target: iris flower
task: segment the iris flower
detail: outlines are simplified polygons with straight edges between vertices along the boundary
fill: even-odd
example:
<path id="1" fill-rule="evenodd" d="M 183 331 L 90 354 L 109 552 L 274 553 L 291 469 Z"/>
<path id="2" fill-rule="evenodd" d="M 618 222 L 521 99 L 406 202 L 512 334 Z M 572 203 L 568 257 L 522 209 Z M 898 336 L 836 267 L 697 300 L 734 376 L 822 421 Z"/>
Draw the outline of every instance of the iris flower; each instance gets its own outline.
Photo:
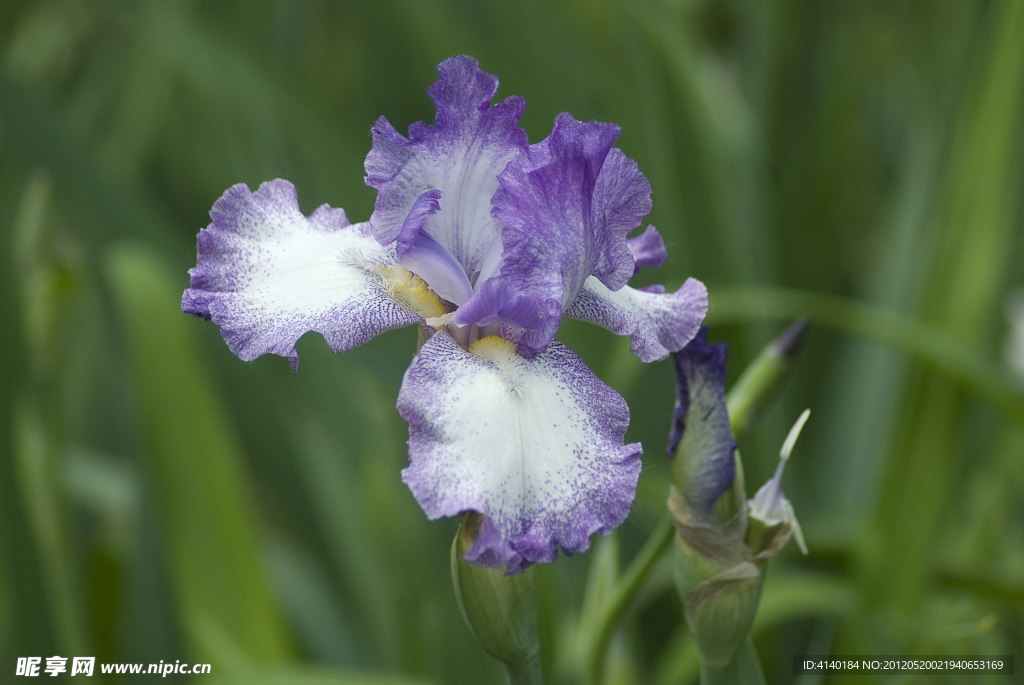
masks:
<path id="1" fill-rule="evenodd" d="M 658 286 L 635 290 L 625 284 L 640 266 L 660 266 L 668 255 L 654 227 L 631 239 L 627 235 L 651 209 L 650 185 L 635 163 L 612 145 L 621 131 L 615 124 L 578 121 L 565 112 L 557 117 L 551 136 L 532 146 L 518 123 L 526 104 L 519 96 L 491 105 L 499 80 L 479 69 L 475 60 L 457 55 L 439 64 L 439 79 L 428 91 L 438 109 L 434 124 L 414 123 L 405 138 L 383 116 L 372 126 L 372 148 L 365 161 L 366 183 L 379 192 L 370 221 L 351 225 L 343 210 L 322 206 L 307 218 L 300 212 L 294 186 L 280 179 L 264 183 L 254 194 L 243 183 L 230 188 L 211 209 L 212 223 L 198 234 L 198 261 L 183 297 L 182 310 L 216 322 L 231 351 L 246 362 L 269 352 L 287 358 L 297 371 L 296 340 L 309 330 L 321 333 L 335 353 L 351 349 L 390 329 L 419 324 L 422 344 L 405 375 L 397 406 L 409 425 L 409 465 L 401 475 L 430 520 L 474 510 L 485 517 L 477 541 L 465 556 L 469 562 L 517 573 L 535 562 L 554 562 L 559 545 L 567 555 L 587 549 L 593 532 L 609 533 L 628 515 L 640 469 L 640 444 L 623 444 L 629 417 L 627 404 L 554 336 L 563 317 L 587 320 L 630 338 L 631 350 L 643 361 L 661 360 L 693 338 L 707 310 L 707 289 L 693 278 L 671 295 Z"/>

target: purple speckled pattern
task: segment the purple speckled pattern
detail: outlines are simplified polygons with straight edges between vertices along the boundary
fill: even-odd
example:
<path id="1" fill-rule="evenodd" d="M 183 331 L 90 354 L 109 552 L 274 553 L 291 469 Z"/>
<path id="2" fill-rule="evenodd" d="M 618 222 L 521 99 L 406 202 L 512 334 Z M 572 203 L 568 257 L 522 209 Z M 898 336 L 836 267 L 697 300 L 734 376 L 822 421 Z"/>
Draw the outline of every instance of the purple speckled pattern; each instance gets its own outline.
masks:
<path id="1" fill-rule="evenodd" d="M 406 373 L 398 400 L 398 410 L 410 425 L 410 465 L 401 476 L 429 518 L 434 519 L 473 509 L 487 517 L 477 542 L 466 556 L 468 561 L 517 573 L 533 562 L 554 562 L 559 545 L 567 555 L 588 549 L 590 534 L 611 532 L 628 514 L 641 468 L 639 443 L 622 444 L 630 415 L 624 400 L 596 377 L 573 352 L 556 341 L 528 360 L 512 351 L 491 356 L 470 354 L 443 331 L 427 341 Z"/>
<path id="2" fill-rule="evenodd" d="M 382 116 L 371 130 L 373 146 L 365 161 L 366 183 L 379 191 L 371 221 L 374 235 L 383 246 L 396 240 L 407 215 L 418 197 L 427 190 L 440 189 L 443 199 L 440 211 L 424 220 L 424 230 L 451 253 L 470 275 L 478 271 L 486 251 L 501 232 L 498 223 L 491 215 L 491 199 L 498 186 L 498 175 L 510 160 L 528 148 L 527 135 L 517 124 L 525 107 L 525 99 L 513 96 L 492 107 L 490 103 L 498 88 L 498 78 L 480 70 L 476 60 L 462 56 L 447 58 L 438 67 L 440 78 L 428 91 L 438 111 L 433 126 L 420 121 L 410 126 L 407 140 Z"/>
<path id="3" fill-rule="evenodd" d="M 542 351 L 553 338 L 564 312 L 592 275 L 610 289 L 620 289 L 634 273 L 634 259 L 625 238 L 651 208 L 650 185 L 635 163 L 612 145 L 621 131 L 617 125 L 597 122 L 583 123 L 564 113 L 557 118 L 552 135 L 507 165 L 493 200 L 493 215 L 501 221 L 505 256 L 501 274 L 516 290 L 529 294 L 537 301 L 542 321 L 536 329 L 515 335 L 525 355 Z"/>
<path id="4" fill-rule="evenodd" d="M 198 233 L 198 265 L 190 271 L 190 288 L 183 293 L 182 311 L 215 321 L 231 351 L 246 362 L 269 352 L 287 358 L 295 370 L 299 362 L 294 343 L 307 331 L 320 332 L 336 353 L 362 344 L 384 331 L 423 321 L 389 296 L 379 278 L 365 268 L 367 264 L 396 265 L 395 247 L 381 247 L 372 237 L 368 224 L 350 225 L 343 210 L 322 205 L 308 218 L 301 214 L 294 185 L 280 179 L 264 183 L 253 194 L 245 184 L 234 185 L 215 203 L 210 213 L 212 224 Z"/>
<path id="5" fill-rule="evenodd" d="M 667 255 L 662 238 L 653 227 L 628 239 L 651 208 L 651 186 L 634 161 L 613 146 L 621 131 L 616 124 L 578 121 L 566 112 L 557 117 L 551 135 L 532 147 L 519 124 L 526 101 L 514 96 L 492 105 L 499 83 L 470 57 L 454 56 L 438 65 L 439 79 L 427 90 L 437 109 L 434 123 L 415 122 L 404 137 L 383 116 L 373 125 L 364 181 L 378 192 L 370 221 L 351 226 L 342 210 L 322 206 L 307 218 L 300 211 L 294 186 L 281 179 L 265 183 L 253 194 L 243 183 L 230 188 L 213 206 L 210 226 L 198 233 L 198 262 L 182 300 L 183 311 L 215 321 L 230 349 L 245 362 L 267 353 L 283 356 L 297 369 L 296 340 L 310 330 L 321 333 L 336 353 L 353 348 L 390 329 L 420 322 L 432 336 L 421 346 L 404 378 L 397 407 L 409 425 L 409 464 L 401 476 L 431 520 L 472 510 L 485 517 L 467 561 L 517 574 L 533 563 L 556 561 L 559 547 L 568 555 L 589 549 L 591 534 L 610 534 L 628 515 L 640 473 L 640 444 L 624 444 L 630 413 L 624 401 L 554 336 L 564 315 L 590 321 L 629 338 L 631 350 L 643 361 L 656 361 L 688 345 L 708 310 L 707 290 L 694 278 L 670 295 L 659 285 L 635 290 L 625 285 L 641 266 L 661 266 Z M 725 355 L 705 339 L 677 359 L 683 393 L 672 450 L 711 449 L 708 464 L 694 462 L 695 497 L 718 497 L 734 476 L 722 460 L 721 419 L 728 425 L 717 366 L 704 363 Z M 683 434 L 687 406 L 699 407 L 708 427 L 691 420 Z"/>
<path id="6" fill-rule="evenodd" d="M 566 312 L 566 316 L 595 323 L 617 334 L 630 336 L 630 349 L 641 361 L 650 362 L 666 358 L 669 353 L 682 349 L 696 334 L 708 310 L 708 297 L 706 287 L 699 281 L 690 277 L 675 293 L 666 294 L 661 286 L 652 286 L 646 289 L 634 289 L 626 285 L 615 292 L 611 291 L 595 278 L 591 276 Z"/>
<path id="7" fill-rule="evenodd" d="M 647 266 L 660 267 L 667 261 L 668 255 L 663 239 L 653 225 L 649 227 L 639 236 L 627 240 L 627 246 L 632 254 L 634 261 L 634 274 L 642 268 Z"/>
<path id="8" fill-rule="evenodd" d="M 681 493 L 694 512 L 708 514 L 716 501 L 729 489 L 735 477 L 734 455 L 736 444 L 729 423 L 724 382 L 728 344 L 707 344 L 707 327 L 701 327 L 696 337 L 681 351 L 673 354 L 677 375 L 677 398 L 668 451 L 678 459 L 686 459 L 686 482 Z"/>

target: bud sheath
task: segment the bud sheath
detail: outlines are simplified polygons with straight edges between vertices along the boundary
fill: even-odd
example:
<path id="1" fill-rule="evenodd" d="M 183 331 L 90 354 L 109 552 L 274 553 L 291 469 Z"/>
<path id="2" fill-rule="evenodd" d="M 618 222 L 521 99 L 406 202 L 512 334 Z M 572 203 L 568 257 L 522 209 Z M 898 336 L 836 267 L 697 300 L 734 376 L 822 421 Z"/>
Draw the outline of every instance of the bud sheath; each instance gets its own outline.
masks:
<path id="1" fill-rule="evenodd" d="M 465 561 L 464 556 L 476 540 L 483 517 L 474 511 L 463 516 L 462 524 L 453 542 L 451 556 L 452 577 L 458 604 L 468 627 L 486 652 L 504 664 L 509 683 L 540 683 L 539 644 L 536 625 L 538 588 L 536 570 L 532 567 L 516 575 L 505 575 L 505 570 L 475 566 Z"/>

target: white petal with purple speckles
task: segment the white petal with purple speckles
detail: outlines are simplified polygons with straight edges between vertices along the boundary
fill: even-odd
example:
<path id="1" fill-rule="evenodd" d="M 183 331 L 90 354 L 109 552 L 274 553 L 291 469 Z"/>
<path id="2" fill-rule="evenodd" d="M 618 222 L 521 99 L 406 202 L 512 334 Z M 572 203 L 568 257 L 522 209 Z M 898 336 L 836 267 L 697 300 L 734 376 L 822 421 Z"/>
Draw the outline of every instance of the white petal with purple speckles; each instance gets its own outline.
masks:
<path id="1" fill-rule="evenodd" d="M 300 212 L 294 185 L 281 179 L 262 184 L 254 194 L 243 183 L 232 187 L 216 202 L 211 212 L 212 224 L 198 234 L 198 265 L 190 271 L 190 288 L 183 293 L 182 310 L 215 321 L 231 350 L 246 362 L 268 352 L 288 358 L 294 369 L 299 361 L 294 344 L 308 330 L 322 333 L 335 353 L 350 349 L 387 330 L 423 321 L 424 316 L 443 313 L 435 297 L 396 263 L 394 246 L 383 248 L 372 237 L 367 224 L 349 225 L 343 210 L 322 206 L 307 218 Z"/>
<path id="2" fill-rule="evenodd" d="M 631 351 L 644 362 L 664 359 L 671 352 L 680 350 L 695 336 L 708 310 L 707 290 L 701 282 L 690 278 L 674 293 L 640 290 L 625 286 L 613 293 L 597 279 L 592 277 L 587 279 L 582 290 L 566 312 L 566 316 L 595 323 L 620 335 L 629 335 Z"/>
<path id="3" fill-rule="evenodd" d="M 437 108 L 435 125 L 416 122 L 409 129 L 409 139 L 404 137 L 382 116 L 372 128 L 373 148 L 365 160 L 366 183 L 380 191 L 370 221 L 376 238 L 382 244 L 389 244 L 396 239 L 409 211 L 423 192 L 434 188 L 442 192 L 441 211 L 424 219 L 424 230 L 451 253 L 470 275 L 480 270 L 483 257 L 499 233 L 498 223 L 491 215 L 491 199 L 498 186 L 497 176 L 514 157 L 527 149 L 527 135 L 517 124 L 526 104 L 522 98 L 512 96 L 491 108 L 490 102 L 499 87 L 497 78 L 480 70 L 476 60 L 459 56 L 447 59 L 438 66 L 440 78 L 428 91 Z"/>
<path id="4" fill-rule="evenodd" d="M 589 536 L 598 531 L 607 534 L 627 517 L 640 470 L 640 444 L 622 444 L 630 413 L 623 399 L 600 381 L 572 351 L 557 342 L 528 360 L 517 354 L 512 343 L 494 336 L 475 342 L 468 352 L 443 332 L 427 341 L 407 371 L 398 400 L 399 411 L 410 424 L 410 464 L 402 476 L 431 520 L 473 509 L 488 519 L 467 559 L 479 564 L 499 567 L 506 564 L 511 574 L 534 562 L 554 562 L 559 544 L 568 555 L 589 548 Z"/>

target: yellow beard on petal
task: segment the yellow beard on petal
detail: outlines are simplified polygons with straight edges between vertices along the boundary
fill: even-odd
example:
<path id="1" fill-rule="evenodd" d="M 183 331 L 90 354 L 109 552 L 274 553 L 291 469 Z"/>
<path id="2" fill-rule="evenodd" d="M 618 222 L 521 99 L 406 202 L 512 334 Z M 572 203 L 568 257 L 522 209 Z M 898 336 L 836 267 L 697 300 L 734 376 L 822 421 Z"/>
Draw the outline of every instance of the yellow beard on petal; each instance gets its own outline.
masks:
<path id="1" fill-rule="evenodd" d="M 439 317 L 447 313 L 440 299 L 427 285 L 421 278 L 399 265 L 388 267 L 377 266 L 377 271 L 381 276 L 385 287 L 390 295 L 407 306 L 413 311 L 425 318 Z"/>
<path id="2" fill-rule="evenodd" d="M 389 296 L 401 303 L 411 311 L 423 317 L 424 319 L 444 316 L 446 310 L 440 299 L 421 278 L 399 265 L 387 266 L 370 263 L 363 259 L 361 264 L 365 270 L 378 277 Z"/>
<path id="3" fill-rule="evenodd" d="M 468 351 L 475 356 L 492 363 L 501 372 L 500 376 L 506 390 L 520 396 L 525 386 L 526 378 L 522 372 L 525 361 L 516 351 L 516 344 L 496 335 L 492 335 L 477 340 L 469 345 Z"/>
<path id="4" fill-rule="evenodd" d="M 470 345 L 468 350 L 471 354 L 492 362 L 501 367 L 517 364 L 519 357 L 517 353 L 515 344 L 497 335 L 491 335 L 477 340 Z"/>
<path id="5" fill-rule="evenodd" d="M 339 256 L 342 262 L 359 268 L 377 278 L 387 294 L 412 312 L 421 316 L 425 319 L 440 317 L 447 313 L 440 299 L 421 278 L 399 265 L 383 265 L 368 261 L 359 247 L 343 250 Z"/>

